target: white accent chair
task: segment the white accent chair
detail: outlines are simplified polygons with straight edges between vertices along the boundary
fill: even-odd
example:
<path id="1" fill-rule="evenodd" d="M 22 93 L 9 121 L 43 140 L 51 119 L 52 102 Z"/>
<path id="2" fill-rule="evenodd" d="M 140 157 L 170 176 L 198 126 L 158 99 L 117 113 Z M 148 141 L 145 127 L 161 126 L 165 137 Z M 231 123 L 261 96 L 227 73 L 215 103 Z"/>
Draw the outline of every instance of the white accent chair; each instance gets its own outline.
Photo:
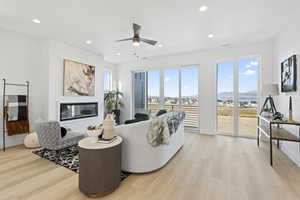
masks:
<path id="1" fill-rule="evenodd" d="M 148 141 L 147 138 L 148 131 L 151 123 L 151 118 L 150 120 L 138 122 L 132 124 L 122 125 L 115 127 L 115 133 L 123 138 L 122 151 L 122 170 L 133 173 L 145 173 L 154 171 L 159 169 L 163 167 L 177 152 L 184 144 L 184 128 L 183 121 L 178 127 L 177 131 L 170 136 L 169 144 L 162 144 L 156 147 L 151 146 Z"/>

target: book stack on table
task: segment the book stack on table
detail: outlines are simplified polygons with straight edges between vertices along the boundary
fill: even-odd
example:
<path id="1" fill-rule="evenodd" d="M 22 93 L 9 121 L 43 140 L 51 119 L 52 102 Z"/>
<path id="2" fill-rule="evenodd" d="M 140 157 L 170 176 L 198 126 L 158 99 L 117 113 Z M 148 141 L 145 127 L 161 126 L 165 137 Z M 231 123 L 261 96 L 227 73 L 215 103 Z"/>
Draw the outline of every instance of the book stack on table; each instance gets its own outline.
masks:
<path id="1" fill-rule="evenodd" d="M 114 138 L 109 139 L 105 139 L 101 137 L 98 137 L 98 143 L 109 144 L 113 142 L 117 139 L 117 136 L 112 137 Z"/>

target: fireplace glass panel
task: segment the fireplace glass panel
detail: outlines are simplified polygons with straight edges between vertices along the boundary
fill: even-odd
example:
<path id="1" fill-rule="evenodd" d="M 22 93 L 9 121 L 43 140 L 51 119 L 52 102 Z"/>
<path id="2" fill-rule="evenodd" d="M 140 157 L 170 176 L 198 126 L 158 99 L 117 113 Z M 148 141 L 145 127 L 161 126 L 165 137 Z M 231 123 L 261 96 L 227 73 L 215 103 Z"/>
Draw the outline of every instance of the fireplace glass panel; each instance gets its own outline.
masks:
<path id="1" fill-rule="evenodd" d="M 92 117 L 98 116 L 98 103 L 94 102 L 96 103 L 62 103 L 60 106 L 60 121 L 72 120 L 76 119 Z"/>

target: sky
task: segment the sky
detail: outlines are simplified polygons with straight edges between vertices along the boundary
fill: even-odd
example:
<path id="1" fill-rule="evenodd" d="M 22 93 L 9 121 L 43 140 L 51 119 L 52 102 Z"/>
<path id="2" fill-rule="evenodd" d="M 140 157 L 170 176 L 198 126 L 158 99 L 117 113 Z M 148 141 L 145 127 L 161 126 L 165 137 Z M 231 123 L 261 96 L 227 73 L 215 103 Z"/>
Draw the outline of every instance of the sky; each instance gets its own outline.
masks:
<path id="1" fill-rule="evenodd" d="M 104 72 L 104 91 L 109 91 L 110 89 L 110 80 L 111 82 L 110 77 L 110 72 Z"/>
<path id="2" fill-rule="evenodd" d="M 257 60 L 253 59 L 249 59 L 240 61 L 239 66 L 239 92 L 245 92 L 252 91 L 257 89 L 257 70 L 258 64 Z M 198 67 L 194 66 L 181 68 L 182 82 L 182 96 L 196 96 L 198 93 Z M 223 92 L 233 92 L 233 63 L 229 62 L 223 62 L 217 64 L 218 72 L 217 70 L 218 80 L 218 93 Z M 163 71 L 164 75 L 164 91 L 165 97 L 179 97 L 179 68 L 176 69 L 167 69 Z M 160 70 L 152 70 L 148 72 L 148 96 L 159 96 Z"/>
<path id="3" fill-rule="evenodd" d="M 182 80 L 182 96 L 193 96 L 197 95 L 198 91 L 198 68 L 194 66 L 190 66 L 192 67 L 187 67 L 181 68 Z M 178 97 L 179 95 L 179 70 L 178 68 L 176 69 L 167 69 L 163 71 L 164 75 L 164 93 L 165 97 Z M 159 70 L 150 70 L 152 71 L 148 71 L 148 95 L 151 96 L 159 96 Z"/>
<path id="4" fill-rule="evenodd" d="M 241 93 L 258 90 L 257 89 L 257 71 L 258 63 L 256 59 L 246 59 L 248 60 L 243 60 L 239 62 L 239 92 Z M 233 90 L 233 63 L 231 62 L 222 62 L 217 64 L 218 90 L 217 88 L 218 93 L 225 92 L 232 92 Z"/>

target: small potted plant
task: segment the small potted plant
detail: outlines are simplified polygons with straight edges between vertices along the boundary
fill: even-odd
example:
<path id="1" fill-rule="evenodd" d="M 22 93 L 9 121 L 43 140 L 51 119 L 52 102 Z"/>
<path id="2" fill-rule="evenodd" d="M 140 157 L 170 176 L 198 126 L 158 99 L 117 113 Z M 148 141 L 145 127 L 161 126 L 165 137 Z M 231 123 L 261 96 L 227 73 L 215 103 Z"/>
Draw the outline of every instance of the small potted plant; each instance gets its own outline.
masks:
<path id="1" fill-rule="evenodd" d="M 123 97 L 124 96 L 122 92 L 121 92 L 117 89 L 118 90 L 113 90 L 106 93 L 104 97 L 105 106 L 107 114 L 114 114 L 115 118 L 115 122 L 118 124 L 120 124 L 120 116 L 121 112 L 119 108 L 123 106 L 123 104 L 121 100 Z"/>

